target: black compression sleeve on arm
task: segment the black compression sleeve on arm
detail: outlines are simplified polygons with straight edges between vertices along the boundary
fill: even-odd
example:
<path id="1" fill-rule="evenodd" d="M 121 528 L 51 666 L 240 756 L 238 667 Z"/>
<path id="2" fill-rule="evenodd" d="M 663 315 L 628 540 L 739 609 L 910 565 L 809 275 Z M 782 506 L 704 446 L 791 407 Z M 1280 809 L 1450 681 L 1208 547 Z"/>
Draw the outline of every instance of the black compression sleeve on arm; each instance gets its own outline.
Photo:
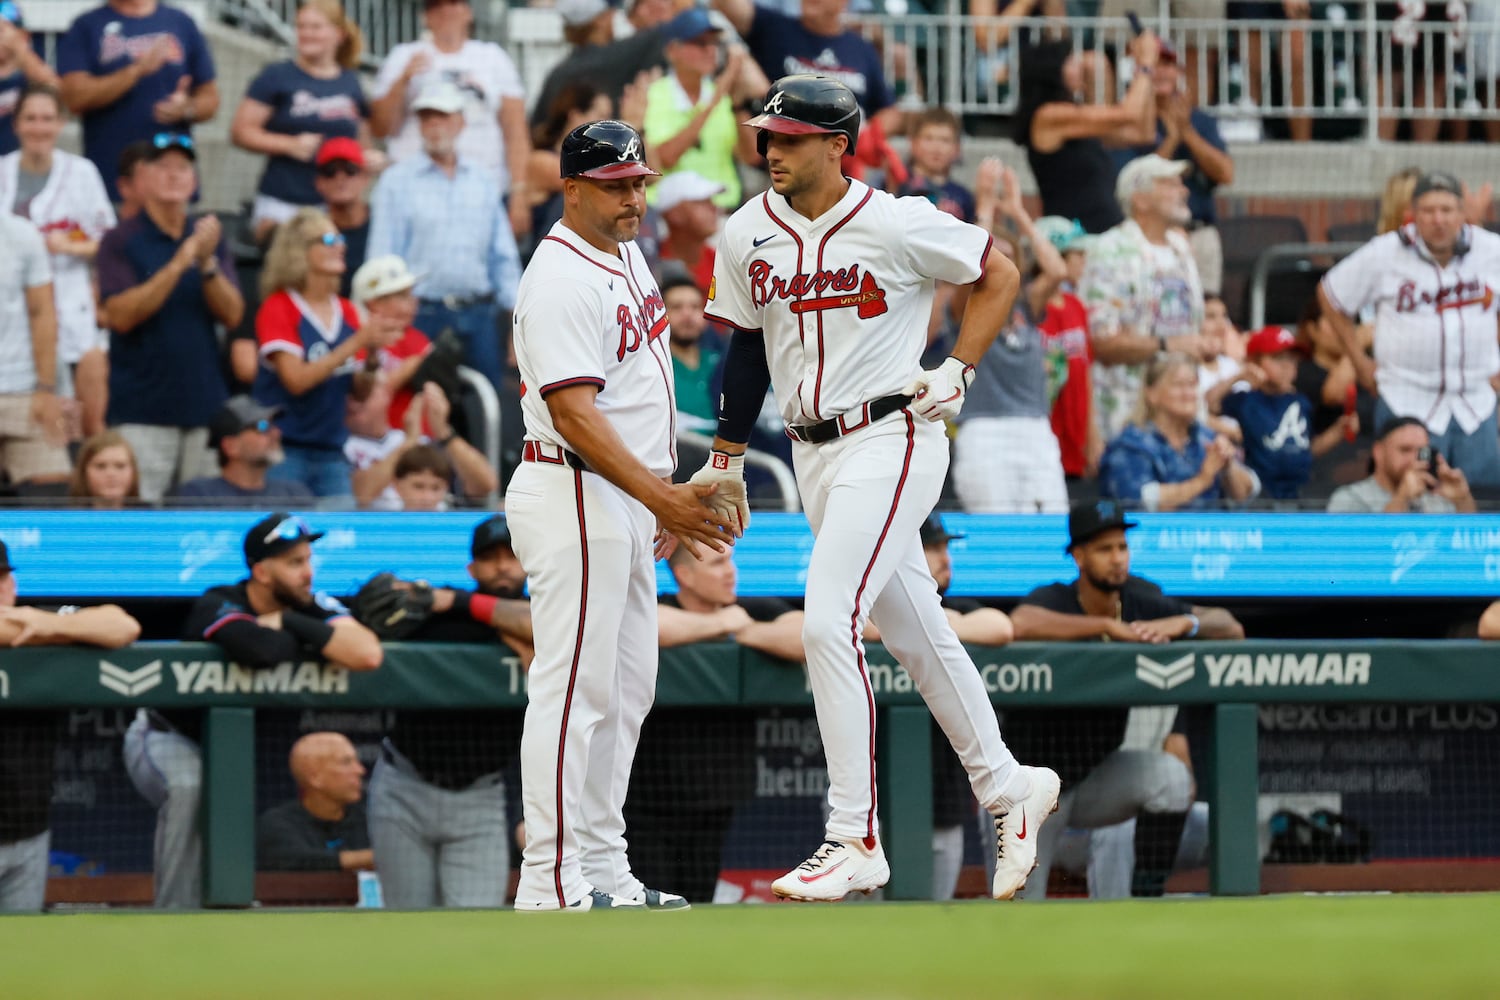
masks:
<path id="1" fill-rule="evenodd" d="M 762 333 L 736 330 L 731 337 L 725 364 L 717 434 L 723 440 L 738 444 L 747 442 L 761 410 L 766 392 L 770 385 L 770 375 Z"/>

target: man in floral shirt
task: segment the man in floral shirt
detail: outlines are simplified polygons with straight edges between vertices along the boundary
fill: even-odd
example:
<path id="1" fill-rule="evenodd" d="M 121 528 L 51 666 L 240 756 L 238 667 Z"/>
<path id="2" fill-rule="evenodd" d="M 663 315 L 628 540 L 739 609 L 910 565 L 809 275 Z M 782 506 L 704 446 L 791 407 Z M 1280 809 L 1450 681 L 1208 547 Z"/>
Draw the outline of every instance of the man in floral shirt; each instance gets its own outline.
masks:
<path id="1" fill-rule="evenodd" d="M 1104 441 L 1113 440 L 1129 421 L 1140 394 L 1144 364 L 1161 351 L 1180 351 L 1205 360 L 1208 347 L 1200 332 L 1203 320 L 1203 291 L 1189 243 L 1181 228 L 1189 222 L 1188 191 L 1181 179 L 1186 164 L 1152 154 L 1129 162 L 1122 170 L 1116 184 L 1116 196 L 1127 215 L 1126 221 L 1104 233 L 1090 251 L 1079 294 L 1089 312 L 1089 327 L 1094 349 L 1095 410 Z"/>

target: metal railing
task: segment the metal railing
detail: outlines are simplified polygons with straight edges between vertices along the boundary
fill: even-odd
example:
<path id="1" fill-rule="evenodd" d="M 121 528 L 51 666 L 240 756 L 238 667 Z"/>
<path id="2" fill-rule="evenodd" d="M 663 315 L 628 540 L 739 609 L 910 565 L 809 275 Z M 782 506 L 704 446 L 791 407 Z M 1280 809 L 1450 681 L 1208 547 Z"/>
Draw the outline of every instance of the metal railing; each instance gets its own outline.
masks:
<path id="1" fill-rule="evenodd" d="M 784 462 L 772 454 L 754 449 L 748 449 L 745 453 L 745 465 L 763 470 L 773 479 L 782 498 L 781 510 L 792 514 L 801 511 L 800 498 L 794 474 Z M 713 440 L 711 436 L 691 431 L 679 429 L 677 433 L 677 442 L 710 452 L 713 446 Z"/>
<path id="2" fill-rule="evenodd" d="M 501 468 L 502 413 L 498 392 L 486 376 L 468 366 L 459 366 L 457 373 L 468 391 L 472 393 L 483 418 L 483 440 L 476 440 L 471 427 L 471 441 L 484 455 L 498 479 Z M 492 508 L 497 505 L 500 495 L 498 490 L 491 490 L 484 498 L 486 508 Z M 461 401 L 455 400 L 452 405 L 458 406 Z"/>
<path id="3" fill-rule="evenodd" d="M 1273 271 L 1282 268 L 1287 264 L 1317 258 L 1328 260 L 1330 265 L 1351 254 L 1363 246 L 1363 242 L 1337 242 L 1288 244 L 1279 244 L 1264 251 L 1257 259 L 1253 268 L 1250 283 L 1249 329 L 1257 330 L 1265 325 L 1268 286 L 1273 277 Z"/>

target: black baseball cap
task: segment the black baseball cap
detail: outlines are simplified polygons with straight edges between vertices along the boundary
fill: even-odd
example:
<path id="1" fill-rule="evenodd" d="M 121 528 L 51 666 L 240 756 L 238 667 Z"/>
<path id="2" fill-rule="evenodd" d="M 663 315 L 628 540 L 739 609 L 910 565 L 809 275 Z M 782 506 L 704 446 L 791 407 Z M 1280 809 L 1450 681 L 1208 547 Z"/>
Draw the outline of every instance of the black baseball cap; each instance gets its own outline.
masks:
<path id="1" fill-rule="evenodd" d="M 253 566 L 262 560 L 276 556 L 303 542 L 310 543 L 324 537 L 324 533 L 315 531 L 299 516 L 283 512 L 277 512 L 263 519 L 250 528 L 244 539 L 243 546 L 245 559 L 248 566 Z"/>
<path id="2" fill-rule="evenodd" d="M 1449 173 L 1438 171 L 1423 173 L 1417 181 L 1412 191 L 1411 202 L 1414 206 L 1418 199 L 1424 195 L 1433 191 L 1441 191 L 1462 199 L 1463 195 L 1462 185 L 1459 180 Z"/>
<path id="3" fill-rule="evenodd" d="M 248 395 L 241 394 L 231 397 L 211 418 L 209 426 L 209 446 L 216 449 L 221 441 L 255 427 L 263 421 L 271 422 L 281 415 L 283 408 L 279 406 L 260 404 Z"/>
<path id="4" fill-rule="evenodd" d="M 921 526 L 919 534 L 923 547 L 933 546 L 946 543 L 951 540 L 962 539 L 967 535 L 951 533 L 946 530 L 939 514 L 935 512 L 928 516 Z"/>
<path id="5" fill-rule="evenodd" d="M 1426 424 L 1422 419 L 1411 416 L 1398 416 L 1389 419 L 1376 430 L 1375 442 L 1382 442 L 1395 432 L 1407 427 L 1420 427 L 1426 430 Z"/>
<path id="6" fill-rule="evenodd" d="M 1068 519 L 1069 542 L 1067 551 L 1086 543 L 1107 530 L 1116 529 L 1127 530 L 1138 526 L 1137 522 L 1128 519 L 1123 508 L 1113 501 L 1105 500 L 1092 503 L 1075 504 L 1070 511 Z"/>
<path id="7" fill-rule="evenodd" d="M 493 548 L 501 546 L 512 548 L 511 536 L 504 516 L 496 515 L 485 520 L 475 527 L 471 541 L 471 558 L 478 558 Z"/>
<path id="8" fill-rule="evenodd" d="M 9 572 L 14 569 L 8 558 L 8 550 L 4 541 L 0 539 L 0 573 L 4 573 Z"/>

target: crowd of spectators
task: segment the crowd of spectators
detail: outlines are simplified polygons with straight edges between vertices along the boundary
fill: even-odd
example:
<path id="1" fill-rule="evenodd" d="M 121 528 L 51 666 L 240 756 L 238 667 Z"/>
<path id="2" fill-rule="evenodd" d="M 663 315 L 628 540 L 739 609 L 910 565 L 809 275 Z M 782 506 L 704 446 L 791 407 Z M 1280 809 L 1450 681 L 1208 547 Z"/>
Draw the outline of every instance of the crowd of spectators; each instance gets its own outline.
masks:
<path id="1" fill-rule="evenodd" d="M 305 494 L 319 504 L 421 509 L 489 502 L 500 490 L 517 442 L 491 440 L 466 407 L 460 364 L 492 384 L 505 411 L 518 396 L 508 317 L 524 261 L 560 215 L 556 145 L 577 122 L 613 114 L 641 127 L 648 159 L 660 172 L 638 243 L 668 296 L 684 429 L 710 424 L 726 333 L 702 317 L 722 219 L 767 184 L 747 120 L 772 79 L 794 71 L 834 72 L 854 88 L 867 122 L 845 171 L 988 228 L 1027 275 L 1025 295 L 977 375 L 976 398 L 957 433 L 951 500 L 972 511 L 1055 511 L 1098 494 L 1154 508 L 1316 503 L 1362 476 L 1376 437 L 1396 418 L 1419 418 L 1434 440 L 1422 470 L 1440 482 L 1439 460 L 1479 491 L 1500 486 L 1493 378 L 1500 374 L 1490 280 L 1500 243 L 1481 227 L 1489 195 L 1441 174 L 1393 176 L 1382 206 L 1381 237 L 1332 271 L 1287 348 L 1245 359 L 1245 337 L 1227 320 L 1214 191 L 1234 180 L 1234 161 L 1198 88 L 1197 53 L 1139 33 L 1124 51 L 1083 48 L 1056 5 L 1017 3 L 995 14 L 1059 18 L 1022 39 L 1015 132 L 1039 185 L 1040 214 L 1031 211 L 1014 172 L 981 162 L 971 191 L 955 178 L 964 127 L 950 110 L 897 100 L 881 38 L 852 27 L 846 0 L 803 3 L 795 14 L 747 0 L 634 0 L 621 12 L 602 0 L 564 0 L 556 5 L 571 47 L 530 102 L 511 54 L 476 34 L 468 0 L 425 0 L 423 37 L 392 49 L 368 93 L 358 76 L 363 34 L 336 2 L 307 0 L 297 10 L 291 58 L 266 65 L 242 95 L 220 95 L 211 50 L 189 16 L 157 0 L 113 0 L 79 18 L 59 41 L 56 72 L 35 56 L 13 3 L 0 26 L 12 101 L 0 129 L 17 148 L 0 159 L 6 230 L 32 225 L 42 242 L 18 235 L 0 320 L 0 465 L 12 491 L 34 499 L 70 493 L 96 504 L 235 502 L 274 505 Z M 194 209 L 202 167 L 191 127 L 218 115 L 222 97 L 236 101 L 228 136 L 265 163 L 242 230 Z M 84 444 L 109 429 L 136 471 L 129 496 L 96 496 L 83 467 Z M 939 286 L 928 330 L 931 356 L 945 352 L 964 290 Z M 230 431 L 222 407 L 239 394 L 270 414 Z M 55 148 L 69 111 L 82 120 L 83 156 Z M 1148 368 L 1166 351 L 1189 360 L 1154 372 L 1167 381 L 1147 387 Z M 258 256 L 230 253 L 232 238 L 259 245 Z M 887 138 L 905 133 L 910 155 L 897 157 Z"/>

